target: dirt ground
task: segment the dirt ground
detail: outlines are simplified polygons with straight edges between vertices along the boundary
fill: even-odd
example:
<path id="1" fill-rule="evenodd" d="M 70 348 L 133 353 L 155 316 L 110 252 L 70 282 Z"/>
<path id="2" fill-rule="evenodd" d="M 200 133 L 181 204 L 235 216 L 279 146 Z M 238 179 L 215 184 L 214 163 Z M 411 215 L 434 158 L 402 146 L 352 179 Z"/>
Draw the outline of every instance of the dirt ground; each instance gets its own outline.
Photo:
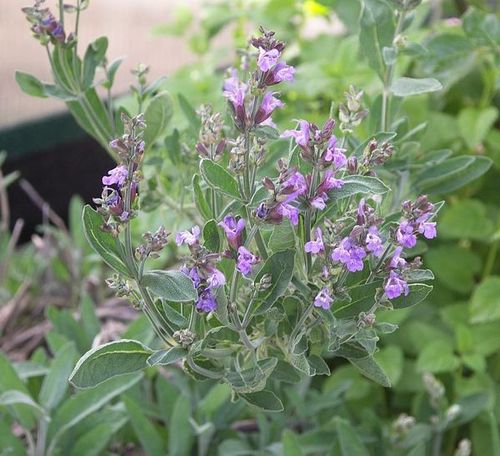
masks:
<path id="1" fill-rule="evenodd" d="M 133 79 L 129 71 L 139 63 L 148 63 L 151 67 L 150 75 L 152 79 L 161 75 L 167 75 L 194 59 L 183 37 L 153 36 L 151 31 L 154 26 L 171 21 L 173 9 L 180 4 L 189 5 L 196 9 L 197 0 L 91 0 L 89 8 L 82 14 L 80 26 L 81 33 L 80 46 L 82 47 L 92 40 L 106 34 L 110 42 L 108 54 L 110 60 L 120 57 L 126 57 L 116 79 L 116 93 L 126 90 Z M 33 74 L 42 80 L 50 80 L 50 71 L 45 51 L 36 40 L 32 38 L 28 23 L 21 11 L 22 6 L 31 6 L 31 0 L 2 0 L 0 10 L 0 130 L 20 122 L 38 118 L 64 109 L 63 103 L 56 100 L 43 99 L 30 97 L 21 92 L 14 79 L 14 73 L 17 69 Z M 55 11 L 57 2 L 53 0 L 47 0 L 46 5 Z"/>

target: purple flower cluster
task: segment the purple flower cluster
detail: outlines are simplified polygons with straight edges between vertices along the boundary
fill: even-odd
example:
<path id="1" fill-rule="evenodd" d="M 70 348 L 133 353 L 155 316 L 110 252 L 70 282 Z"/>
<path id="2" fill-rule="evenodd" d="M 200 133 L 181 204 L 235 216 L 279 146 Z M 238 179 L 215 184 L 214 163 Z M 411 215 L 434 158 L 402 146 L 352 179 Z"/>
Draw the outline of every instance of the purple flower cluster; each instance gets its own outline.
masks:
<path id="1" fill-rule="evenodd" d="M 177 233 L 176 238 L 176 242 L 178 246 L 184 245 L 188 246 L 192 256 L 192 265 L 182 267 L 181 271 L 189 277 L 198 291 L 198 299 L 196 303 L 196 307 L 199 311 L 208 312 L 216 310 L 217 306 L 217 301 L 213 291 L 224 286 L 226 282 L 224 274 L 214 266 L 214 262 L 219 256 L 219 254 L 208 253 L 200 244 L 201 229 L 197 226 L 193 226 L 191 229 Z"/>
<path id="2" fill-rule="evenodd" d="M 176 238 L 176 244 L 179 246 L 186 244 L 190 247 L 197 245 L 199 242 L 201 231 L 199 226 L 195 226 L 191 228 L 193 229 L 177 233 Z"/>
<path id="3" fill-rule="evenodd" d="M 389 262 L 389 276 L 385 282 L 384 289 L 386 296 L 390 299 L 394 299 L 404 294 L 405 296 L 409 294 L 409 286 L 402 276 L 402 272 L 408 267 L 406 260 L 401 257 L 401 255 L 403 248 L 399 245 L 395 250 Z"/>
<path id="4" fill-rule="evenodd" d="M 125 210 L 124 199 L 123 193 L 128 177 L 128 170 L 126 166 L 122 165 L 118 165 L 118 166 L 108 171 L 108 175 L 102 177 L 102 184 L 105 186 L 100 199 L 93 199 L 96 203 L 101 205 L 101 210 L 110 211 L 108 212 L 119 219 L 122 222 L 129 220 L 130 212 Z M 131 204 L 134 201 L 137 194 L 137 182 L 132 182 L 131 189 Z"/>
<path id="5" fill-rule="evenodd" d="M 349 237 L 346 237 L 342 239 L 337 247 L 333 249 L 331 256 L 333 261 L 337 261 L 345 265 L 347 269 L 351 272 L 361 271 L 364 267 L 364 263 L 363 261 L 367 254 L 364 248 L 358 245 Z"/>
<path id="6" fill-rule="evenodd" d="M 236 269 L 240 272 L 245 276 L 249 276 L 252 273 L 253 267 L 256 264 L 260 261 L 259 258 L 243 246 L 239 246 L 238 253 Z"/>
<path id="7" fill-rule="evenodd" d="M 324 252 L 325 248 L 323 240 L 322 231 L 320 227 L 317 227 L 314 231 L 314 235 L 315 235 L 314 239 L 306 243 L 305 244 L 304 248 L 305 252 L 313 254 L 318 254 Z"/>
<path id="8" fill-rule="evenodd" d="M 382 240 L 377 225 L 381 222 L 376 218 L 374 209 L 369 206 L 363 198 L 359 204 L 357 212 L 357 222 L 351 231 L 350 235 L 342 239 L 338 245 L 333 249 L 331 257 L 333 261 L 337 261 L 345 265 L 348 271 L 354 272 L 363 270 L 364 264 L 364 259 L 370 254 L 376 257 L 380 257 L 384 250 Z"/>
<path id="9" fill-rule="evenodd" d="M 320 291 L 316 296 L 313 303 L 315 307 L 317 307 L 322 308 L 326 310 L 330 309 L 333 299 L 330 294 L 327 288 L 325 287 L 320 290 Z"/>
<path id="10" fill-rule="evenodd" d="M 411 265 L 401 256 L 404 248 L 412 248 L 416 245 L 418 233 L 422 235 L 427 239 L 435 238 L 437 234 L 436 223 L 428 221 L 434 216 L 434 206 L 430 203 L 425 195 L 417 197 L 416 202 L 406 201 L 402 204 L 404 218 L 399 224 L 395 234 L 395 240 L 398 245 L 395 250 L 387 266 L 389 274 L 384 286 L 386 296 L 390 299 L 394 299 L 402 295 L 408 295 L 410 290 L 408 285 L 404 277 L 404 273 L 408 270 L 420 264 L 420 260 L 418 257 Z"/>
<path id="11" fill-rule="evenodd" d="M 335 123 L 333 119 L 329 119 L 321 129 L 315 125 L 304 120 L 299 120 L 298 130 L 287 130 L 282 135 L 283 138 L 294 138 L 297 145 L 301 150 L 302 157 L 316 168 L 326 170 L 318 186 L 314 191 L 313 195 L 309 199 L 309 204 L 313 207 L 319 210 L 323 210 L 326 206 L 326 202 L 328 199 L 328 194 L 331 190 L 342 188 L 344 182 L 334 176 L 337 171 L 345 168 L 347 164 L 347 159 L 345 153 L 345 149 L 338 147 L 336 136 L 332 134 Z"/>
<path id="12" fill-rule="evenodd" d="M 274 192 L 273 202 L 271 204 L 261 203 L 256 212 L 257 217 L 274 224 L 278 224 L 282 222 L 284 218 L 289 219 L 293 225 L 297 225 L 299 220 L 299 211 L 297 207 L 292 204 L 300 197 L 306 194 L 308 190 L 308 184 L 304 176 L 299 172 L 295 170 L 289 170 L 281 174 L 279 179 L 280 183 L 277 186 L 269 180 L 265 180 L 266 187 Z"/>
<path id="13" fill-rule="evenodd" d="M 237 250 L 242 245 L 243 241 L 243 232 L 245 228 L 246 223 L 245 219 L 241 218 L 237 221 L 234 216 L 228 214 L 218 225 L 222 227 L 226 235 L 227 240 L 229 245 L 232 249 Z"/>
<path id="14" fill-rule="evenodd" d="M 434 206 L 430 203 L 425 195 L 418 197 L 415 203 L 406 200 L 403 204 L 403 212 L 405 217 L 400 223 L 396 231 L 395 235 L 397 243 L 403 247 L 407 248 L 411 248 L 415 246 L 417 241 L 417 235 L 421 234 L 427 239 L 432 239 L 437 236 L 436 223 L 428 221 L 433 215 Z"/>
<path id="15" fill-rule="evenodd" d="M 47 44 L 48 40 L 54 44 L 57 43 L 64 43 L 66 40 L 66 35 L 62 23 L 55 18 L 48 8 L 40 8 L 41 2 L 37 2 L 34 7 L 23 8 L 22 10 L 26 15 L 28 20 L 33 24 L 31 29 L 35 37 L 43 44 Z"/>
<path id="16" fill-rule="evenodd" d="M 268 91 L 261 95 L 266 88 L 284 81 L 293 81 L 295 69 L 284 62 L 280 62 L 281 55 L 284 49 L 284 44 L 274 39 L 274 33 L 262 30 L 263 36 L 251 39 L 251 44 L 260 51 L 257 60 L 257 68 L 248 84 L 239 80 L 237 70 L 232 69 L 231 76 L 224 81 L 223 94 L 228 100 L 233 113 L 235 124 L 242 132 L 259 125 L 273 124 L 271 116 L 275 110 L 284 107 L 284 103 L 276 96 L 277 92 Z"/>

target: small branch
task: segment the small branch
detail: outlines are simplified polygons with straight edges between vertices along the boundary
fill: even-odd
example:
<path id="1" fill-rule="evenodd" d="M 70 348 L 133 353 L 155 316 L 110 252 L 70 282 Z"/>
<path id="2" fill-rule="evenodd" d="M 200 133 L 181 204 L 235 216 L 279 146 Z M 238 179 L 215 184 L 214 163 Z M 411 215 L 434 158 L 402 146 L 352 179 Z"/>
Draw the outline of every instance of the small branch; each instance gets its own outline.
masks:
<path id="1" fill-rule="evenodd" d="M 69 236 L 69 232 L 62 218 L 56 213 L 52 210 L 50 206 L 28 181 L 24 179 L 20 179 L 20 185 L 23 190 L 28 196 L 31 200 L 41 211 L 44 217 L 48 218 L 53 224 L 59 228 Z"/>

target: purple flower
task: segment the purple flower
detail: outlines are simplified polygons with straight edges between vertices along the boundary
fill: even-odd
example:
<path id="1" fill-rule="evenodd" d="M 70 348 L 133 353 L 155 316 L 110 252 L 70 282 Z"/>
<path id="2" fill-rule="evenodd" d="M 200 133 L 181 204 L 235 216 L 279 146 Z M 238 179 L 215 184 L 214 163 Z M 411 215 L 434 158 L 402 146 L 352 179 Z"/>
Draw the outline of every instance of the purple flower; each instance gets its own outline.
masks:
<path id="1" fill-rule="evenodd" d="M 317 194 L 321 194 L 326 193 L 333 189 L 339 189 L 343 187 L 344 183 L 341 179 L 334 178 L 334 172 L 330 169 L 325 172 L 323 180 L 318 187 L 316 191 Z"/>
<path id="2" fill-rule="evenodd" d="M 329 141 L 327 148 L 324 153 L 322 158 L 324 162 L 329 163 L 333 163 L 335 169 L 343 168 L 347 163 L 347 159 L 344 153 L 346 149 L 337 148 L 337 140 L 336 136 L 332 136 Z"/>
<path id="3" fill-rule="evenodd" d="M 234 92 L 237 88 L 241 86 L 242 84 L 238 77 L 238 73 L 236 69 L 232 68 L 231 71 L 231 76 L 223 81 L 223 91 L 226 92 Z"/>
<path id="4" fill-rule="evenodd" d="M 290 82 L 294 80 L 295 68 L 290 66 L 283 62 L 278 62 L 274 68 L 265 75 L 263 83 L 264 86 L 269 86 L 277 84 L 284 81 L 290 81 Z"/>
<path id="5" fill-rule="evenodd" d="M 297 208 L 291 205 L 286 203 L 283 203 L 278 205 L 276 209 L 278 214 L 283 218 L 284 217 L 290 220 L 290 221 L 294 226 L 298 224 L 299 218 L 299 212 Z"/>
<path id="6" fill-rule="evenodd" d="M 390 268 L 395 269 L 403 269 L 406 265 L 407 263 L 405 259 L 401 258 L 401 254 L 404 247 L 398 246 L 395 250 L 391 259 L 389 263 Z"/>
<path id="7" fill-rule="evenodd" d="M 311 206 L 315 207 L 316 209 L 323 210 L 326 206 L 326 202 L 328 199 L 328 195 L 327 197 L 326 193 L 321 193 L 323 194 L 314 197 L 310 202 Z"/>
<path id="8" fill-rule="evenodd" d="M 280 195 L 279 200 L 286 203 L 290 202 L 294 200 L 298 197 L 305 194 L 308 190 L 308 186 L 306 180 L 302 174 L 297 171 L 295 171 L 283 184 L 280 191 Z"/>
<path id="9" fill-rule="evenodd" d="M 366 256 L 365 250 L 352 242 L 349 237 L 345 237 L 340 243 L 333 251 L 331 256 L 332 260 L 340 262 L 345 265 L 350 272 L 362 271 L 364 265 L 363 260 Z"/>
<path id="10" fill-rule="evenodd" d="M 259 261 L 258 257 L 254 255 L 248 250 L 244 246 L 240 246 L 238 250 L 238 254 L 237 263 L 236 269 L 240 272 L 245 276 L 252 274 L 253 265 L 257 264 Z"/>
<path id="11" fill-rule="evenodd" d="M 397 298 L 403 294 L 406 296 L 409 294 L 409 288 L 407 282 L 402 279 L 395 271 L 391 271 L 389 276 L 384 287 L 385 293 L 388 298 L 391 299 Z"/>
<path id="12" fill-rule="evenodd" d="M 271 92 L 267 92 L 264 96 L 261 104 L 255 116 L 255 124 L 259 124 L 263 122 L 269 118 L 275 109 L 284 107 L 284 103 L 273 95 L 276 93 Z"/>
<path id="13" fill-rule="evenodd" d="M 194 226 L 189 232 L 188 230 L 178 233 L 176 236 L 176 244 L 179 246 L 186 244 L 189 246 L 191 246 L 199 242 L 201 232 L 199 226 Z"/>
<path id="14" fill-rule="evenodd" d="M 261 71 L 266 72 L 270 70 L 270 69 L 277 64 L 280 56 L 280 53 L 278 49 L 272 49 L 267 51 L 261 48 L 260 47 L 260 51 L 257 63 Z"/>
<path id="15" fill-rule="evenodd" d="M 223 95 L 230 101 L 236 120 L 238 127 L 244 127 L 246 116 L 245 103 L 245 99 L 247 88 L 246 84 L 242 83 L 237 76 L 237 71 L 233 69 L 232 76 L 224 81 L 223 90 L 224 90 Z"/>
<path id="16" fill-rule="evenodd" d="M 321 228 L 317 227 L 314 231 L 315 237 L 315 239 L 306 243 L 304 247 L 305 252 L 313 254 L 317 254 L 324 251 L 324 246 Z"/>
<path id="17" fill-rule="evenodd" d="M 379 257 L 383 254 L 383 245 L 381 240 L 380 235 L 376 226 L 371 226 L 368 230 L 366 237 L 366 246 L 367 250 L 371 252 L 374 256 Z"/>
<path id="18" fill-rule="evenodd" d="M 229 245 L 234 249 L 237 250 L 242 243 L 242 233 L 244 229 L 246 224 L 245 220 L 241 217 L 237 222 L 234 216 L 230 215 L 224 217 L 223 221 L 218 224 L 220 226 L 224 229 Z"/>
<path id="19" fill-rule="evenodd" d="M 415 246 L 417 239 L 414 233 L 414 227 L 409 221 L 405 220 L 400 223 L 396 233 L 396 238 L 399 244 L 406 248 L 411 248 Z"/>
<path id="20" fill-rule="evenodd" d="M 288 130 L 284 131 L 281 137 L 286 138 L 293 137 L 295 140 L 297 145 L 304 149 L 307 149 L 309 145 L 310 135 L 310 123 L 304 120 L 299 120 L 299 130 Z"/>
<path id="21" fill-rule="evenodd" d="M 434 222 L 424 222 L 419 224 L 418 231 L 427 239 L 432 239 L 436 237 L 437 236 L 436 223 Z"/>
<path id="22" fill-rule="evenodd" d="M 128 175 L 128 171 L 126 167 L 122 165 L 120 165 L 108 171 L 108 176 L 104 176 L 102 179 L 102 185 L 116 185 L 120 188 L 122 187 Z"/>
<path id="23" fill-rule="evenodd" d="M 265 203 L 261 203 L 256 210 L 256 214 L 257 218 L 261 219 L 265 219 L 268 213 L 268 211 Z"/>
<path id="24" fill-rule="evenodd" d="M 222 286 L 226 283 L 226 280 L 224 274 L 219 270 L 215 268 L 210 268 L 209 273 L 209 275 L 207 279 L 208 288 L 212 289 L 214 288 L 218 288 Z"/>
<path id="25" fill-rule="evenodd" d="M 213 311 L 217 310 L 217 302 L 210 289 L 206 289 L 200 294 L 197 302 L 196 303 L 196 309 L 207 313 Z"/>
<path id="26" fill-rule="evenodd" d="M 328 290 L 325 286 L 317 295 L 314 300 L 314 306 L 322 308 L 326 310 L 330 309 L 333 299 L 330 295 Z"/>
<path id="27" fill-rule="evenodd" d="M 192 268 L 190 269 L 185 266 L 183 266 L 180 270 L 191 279 L 195 288 L 198 288 L 201 282 L 201 280 L 199 276 L 197 268 Z"/>

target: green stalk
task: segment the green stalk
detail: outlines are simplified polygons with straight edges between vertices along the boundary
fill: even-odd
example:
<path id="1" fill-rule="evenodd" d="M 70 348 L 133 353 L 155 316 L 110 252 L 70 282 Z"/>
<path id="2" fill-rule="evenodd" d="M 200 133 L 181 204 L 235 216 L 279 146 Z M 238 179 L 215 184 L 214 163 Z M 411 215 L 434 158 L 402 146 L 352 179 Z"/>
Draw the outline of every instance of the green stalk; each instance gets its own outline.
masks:
<path id="1" fill-rule="evenodd" d="M 389 126 L 390 108 L 390 89 L 393 80 L 395 67 L 395 62 L 387 65 L 386 73 L 384 80 L 384 86 L 382 96 L 381 121 L 381 129 L 384 133 Z M 402 29 L 406 15 L 406 11 L 402 10 L 404 11 L 399 12 L 398 19 L 395 31 L 393 41 L 401 33 Z"/>

